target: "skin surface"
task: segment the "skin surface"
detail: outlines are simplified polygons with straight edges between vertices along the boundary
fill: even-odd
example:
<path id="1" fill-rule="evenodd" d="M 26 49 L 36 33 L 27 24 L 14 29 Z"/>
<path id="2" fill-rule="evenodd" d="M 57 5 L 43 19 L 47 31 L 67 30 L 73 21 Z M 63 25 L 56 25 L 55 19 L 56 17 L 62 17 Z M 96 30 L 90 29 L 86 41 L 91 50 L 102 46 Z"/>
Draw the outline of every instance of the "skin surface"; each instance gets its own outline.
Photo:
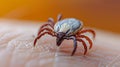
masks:
<path id="1" fill-rule="evenodd" d="M 82 44 L 80 43 L 78 43 L 78 47 L 76 52 L 74 56 L 70 56 L 73 49 L 73 41 L 69 40 L 64 40 L 60 47 L 57 47 L 56 44 L 56 38 L 54 38 L 48 35 L 46 35 L 39 40 L 38 41 L 35 47 L 33 47 L 33 41 L 37 34 L 38 29 L 41 24 L 27 23 L 25 22 L 32 22 L 30 21 L 25 21 L 9 20 L 5 20 L 1 19 L 0 22 L 1 22 L 0 25 L 0 67 L 79 67 L 77 66 L 84 67 L 114 67 L 119 67 L 120 65 L 120 53 L 119 55 L 120 49 L 119 50 L 120 44 L 119 46 L 120 39 L 120 35 L 110 33 L 98 30 L 96 30 L 97 34 L 96 38 L 94 42 L 93 47 L 90 51 L 89 49 L 87 53 L 84 57 L 83 53 L 84 51 Z M 91 34 L 85 34 L 88 36 L 92 38 Z"/>

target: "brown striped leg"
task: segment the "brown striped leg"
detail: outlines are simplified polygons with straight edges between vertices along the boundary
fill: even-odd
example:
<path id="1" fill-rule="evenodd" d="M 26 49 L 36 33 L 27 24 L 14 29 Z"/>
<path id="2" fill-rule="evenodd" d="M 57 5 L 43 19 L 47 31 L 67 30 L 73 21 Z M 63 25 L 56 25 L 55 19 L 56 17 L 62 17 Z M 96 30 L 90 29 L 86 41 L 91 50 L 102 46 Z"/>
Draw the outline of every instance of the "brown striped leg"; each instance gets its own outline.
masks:
<path id="1" fill-rule="evenodd" d="M 93 38 L 95 38 L 96 34 L 94 30 L 90 29 L 86 29 L 81 31 L 77 34 L 81 35 L 80 34 L 88 32 L 93 34 Z"/>
<path id="2" fill-rule="evenodd" d="M 48 26 L 52 28 L 53 30 L 54 28 L 54 22 L 53 18 L 48 18 L 48 23 L 45 24 L 41 26 L 38 32 L 38 36 L 40 32 L 44 27 L 48 27 Z"/>
<path id="3" fill-rule="evenodd" d="M 82 42 L 83 45 L 85 50 L 84 52 L 84 56 L 87 52 L 87 46 L 85 42 L 81 39 L 77 39 L 77 41 Z"/>
<path id="4" fill-rule="evenodd" d="M 89 49 L 91 49 L 93 44 L 92 40 L 87 36 L 83 35 L 79 35 L 77 36 L 80 40 L 80 38 L 84 38 L 88 41 L 90 45 Z"/>
<path id="5" fill-rule="evenodd" d="M 35 46 L 38 39 L 40 39 L 43 35 L 47 34 L 53 36 L 55 36 L 53 32 L 48 31 L 46 32 L 45 32 L 37 36 L 34 41 L 34 46 Z"/>
<path id="6" fill-rule="evenodd" d="M 47 24 L 42 25 L 39 29 L 38 32 L 37 36 L 38 35 L 39 35 L 40 32 L 43 28 L 44 30 L 44 27 L 50 26 L 53 30 L 53 25 L 47 23 Z"/>
<path id="7" fill-rule="evenodd" d="M 52 32 L 54 31 L 49 28 L 43 28 L 39 30 L 37 36 L 45 30 L 48 31 Z"/>

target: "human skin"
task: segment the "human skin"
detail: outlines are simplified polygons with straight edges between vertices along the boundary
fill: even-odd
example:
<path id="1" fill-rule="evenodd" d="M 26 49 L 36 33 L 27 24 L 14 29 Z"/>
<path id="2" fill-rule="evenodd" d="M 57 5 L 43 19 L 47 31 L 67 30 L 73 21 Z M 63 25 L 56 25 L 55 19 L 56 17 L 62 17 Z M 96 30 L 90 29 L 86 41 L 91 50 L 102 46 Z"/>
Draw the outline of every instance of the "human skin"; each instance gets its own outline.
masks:
<path id="1" fill-rule="evenodd" d="M 84 50 L 82 44 L 80 43 L 78 43 L 78 47 L 76 52 L 74 56 L 71 56 L 71 53 L 73 49 L 73 41 L 71 40 L 64 40 L 60 47 L 57 47 L 56 44 L 56 38 L 53 37 L 48 35 L 43 36 L 41 39 L 39 39 L 35 47 L 33 47 L 33 42 L 37 34 L 39 28 L 41 24 L 33 23 L 26 23 L 29 22 L 33 22 L 31 21 L 25 21 L 9 20 L 5 20 L 1 19 L 0 22 L 0 67 L 89 67 L 114 67 L 112 66 L 119 67 L 120 65 L 120 53 L 119 55 L 120 49 L 119 50 L 120 45 L 119 43 L 120 39 L 120 35 L 115 34 L 94 29 L 95 30 L 97 35 L 96 36 L 92 49 L 88 51 L 86 55 L 83 55 Z M 84 34 L 86 35 L 92 38 L 92 35 L 90 34 Z M 86 41 L 88 48 L 89 46 L 89 45 L 87 41 Z"/>

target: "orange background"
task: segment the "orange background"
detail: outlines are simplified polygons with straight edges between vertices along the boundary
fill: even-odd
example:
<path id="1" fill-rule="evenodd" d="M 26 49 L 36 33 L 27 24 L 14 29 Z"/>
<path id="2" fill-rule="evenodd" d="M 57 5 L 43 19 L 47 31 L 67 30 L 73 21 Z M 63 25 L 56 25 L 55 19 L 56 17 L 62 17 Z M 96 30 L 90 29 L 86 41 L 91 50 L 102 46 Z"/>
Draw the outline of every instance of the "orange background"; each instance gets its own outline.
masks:
<path id="1" fill-rule="evenodd" d="M 85 26 L 88 26 L 97 28 L 107 30 L 114 32 L 120 33 L 120 0 L 0 0 L 0 17 L 2 18 L 17 19 L 24 20 L 41 21 L 45 21 L 49 18 L 47 17 L 53 17 L 55 20 L 58 13 L 62 13 L 64 18 L 67 17 L 74 17 L 80 19 L 84 22 Z"/>

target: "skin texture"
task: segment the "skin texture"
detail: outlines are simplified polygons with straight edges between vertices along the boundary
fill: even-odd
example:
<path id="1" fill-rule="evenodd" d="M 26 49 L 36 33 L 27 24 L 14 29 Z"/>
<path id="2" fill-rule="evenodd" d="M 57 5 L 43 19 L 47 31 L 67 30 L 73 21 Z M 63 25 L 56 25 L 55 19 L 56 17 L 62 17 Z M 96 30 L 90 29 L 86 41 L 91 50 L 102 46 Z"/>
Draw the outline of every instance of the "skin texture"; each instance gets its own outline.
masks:
<path id="1" fill-rule="evenodd" d="M 78 43 L 78 47 L 76 52 L 74 56 L 70 56 L 73 49 L 73 41 L 71 40 L 64 40 L 60 47 L 57 47 L 56 44 L 56 40 L 55 38 L 48 35 L 46 35 L 39 40 L 38 41 L 36 44 L 37 44 L 34 48 L 33 45 L 33 41 L 36 36 L 37 36 L 37 32 L 41 24 L 27 23 L 25 22 L 32 22 L 30 21 L 25 21 L 7 20 L 2 20 L 1 18 L 0 23 L 1 21 L 0 26 L 0 67 L 79 67 L 77 66 L 84 67 L 114 67 L 119 67 L 120 65 L 120 53 L 119 55 L 120 49 L 119 50 L 120 44 L 119 46 L 120 39 L 120 35 L 110 33 L 98 30 L 96 30 L 97 35 L 92 48 L 90 51 L 88 47 L 88 52 L 85 56 L 83 53 L 84 49 L 81 43 Z M 85 35 L 90 37 L 91 39 L 91 34 L 85 34 Z"/>

